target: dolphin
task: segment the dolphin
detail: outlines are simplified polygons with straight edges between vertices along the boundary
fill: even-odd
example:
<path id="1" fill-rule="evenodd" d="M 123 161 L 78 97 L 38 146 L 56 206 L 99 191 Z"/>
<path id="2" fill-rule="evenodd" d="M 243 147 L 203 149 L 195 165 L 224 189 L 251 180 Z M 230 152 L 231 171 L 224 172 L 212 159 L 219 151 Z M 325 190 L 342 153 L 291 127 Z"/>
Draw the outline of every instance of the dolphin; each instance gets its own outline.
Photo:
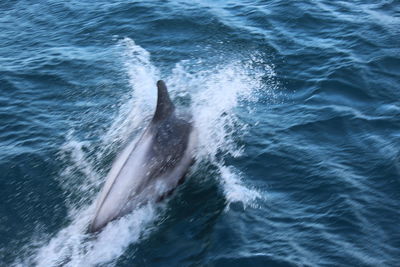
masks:
<path id="1" fill-rule="evenodd" d="M 158 95 L 156 110 L 152 119 L 137 142 L 132 141 L 122 151 L 113 163 L 100 194 L 97 198 L 95 213 L 88 230 L 92 233 L 99 231 L 111 221 L 121 217 L 131 212 L 136 208 L 151 201 L 155 202 L 162 199 L 174 190 L 183 179 L 194 160 L 194 155 L 196 144 L 196 135 L 195 130 L 191 122 L 177 116 L 174 106 L 170 99 L 166 85 L 160 79 L 157 83 Z"/>

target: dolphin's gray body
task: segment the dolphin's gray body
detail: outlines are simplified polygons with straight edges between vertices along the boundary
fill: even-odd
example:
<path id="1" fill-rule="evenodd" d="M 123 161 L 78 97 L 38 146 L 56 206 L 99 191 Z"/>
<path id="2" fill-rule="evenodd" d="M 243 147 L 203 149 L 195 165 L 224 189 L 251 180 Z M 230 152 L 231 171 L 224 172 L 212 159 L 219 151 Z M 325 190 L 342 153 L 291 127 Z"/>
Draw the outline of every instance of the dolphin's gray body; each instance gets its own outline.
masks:
<path id="1" fill-rule="evenodd" d="M 137 143 L 130 143 L 115 160 L 98 199 L 95 214 L 89 228 L 89 232 L 96 232 L 103 228 L 107 223 L 128 213 L 148 201 L 156 201 L 170 192 L 175 188 L 186 173 L 194 158 L 195 134 L 191 123 L 177 117 L 175 113 L 175 108 L 169 97 L 164 81 L 157 81 L 158 93 L 157 107 L 153 118 Z"/>

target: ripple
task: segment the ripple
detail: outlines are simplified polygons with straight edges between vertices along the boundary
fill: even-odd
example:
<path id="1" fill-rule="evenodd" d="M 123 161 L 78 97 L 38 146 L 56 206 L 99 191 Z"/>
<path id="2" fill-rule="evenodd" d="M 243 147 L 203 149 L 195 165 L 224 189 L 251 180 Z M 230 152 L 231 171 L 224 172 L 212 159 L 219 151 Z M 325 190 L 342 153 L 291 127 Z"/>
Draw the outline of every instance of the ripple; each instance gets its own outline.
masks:
<path id="1" fill-rule="evenodd" d="M 0 164 L 0 233 L 2 264 L 28 266 L 35 262 L 53 264 L 70 256 L 71 263 L 106 264 L 120 266 L 141 265 L 246 265 L 309 266 L 330 265 L 397 266 L 399 259 L 400 235 L 398 231 L 400 174 L 399 38 L 399 9 L 397 1 L 381 0 L 372 2 L 318 1 L 209 1 L 205 0 L 138 2 L 114 0 L 61 2 L 57 0 L 33 3 L 19 0 L 0 4 Z M 202 162 L 162 211 L 144 210 L 112 227 L 97 242 L 85 239 L 81 229 L 88 219 L 89 204 L 120 146 L 140 129 L 151 113 L 153 81 L 160 78 L 167 80 L 173 97 L 180 106 L 195 107 L 196 122 L 202 130 Z"/>

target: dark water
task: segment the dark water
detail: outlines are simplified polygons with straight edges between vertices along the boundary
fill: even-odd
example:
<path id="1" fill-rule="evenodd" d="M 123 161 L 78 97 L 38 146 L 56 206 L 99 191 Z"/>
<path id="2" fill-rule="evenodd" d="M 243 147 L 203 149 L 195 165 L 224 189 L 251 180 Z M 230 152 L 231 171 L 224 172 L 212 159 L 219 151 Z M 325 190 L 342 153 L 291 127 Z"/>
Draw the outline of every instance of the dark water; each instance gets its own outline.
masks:
<path id="1" fill-rule="evenodd" d="M 2 266 L 273 266 L 400 266 L 400 5 L 398 1 L 102 1 L 19 1 L 0 2 L 0 261 Z M 199 131 L 198 160 L 187 180 L 167 202 L 159 205 L 148 205 L 113 223 L 95 238 L 83 234 L 93 212 L 93 202 L 115 157 L 128 139 L 134 138 L 147 123 L 153 112 L 156 94 L 155 81 L 165 78 L 177 106 L 192 112 Z"/>

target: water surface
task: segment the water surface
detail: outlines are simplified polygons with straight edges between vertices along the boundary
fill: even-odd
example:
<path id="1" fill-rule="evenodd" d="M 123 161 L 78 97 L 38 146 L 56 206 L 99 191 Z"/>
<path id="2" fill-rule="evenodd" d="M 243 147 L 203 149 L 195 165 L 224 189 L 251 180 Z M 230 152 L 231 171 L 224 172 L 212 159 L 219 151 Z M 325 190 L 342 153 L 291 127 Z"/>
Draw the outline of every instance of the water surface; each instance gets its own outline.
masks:
<path id="1" fill-rule="evenodd" d="M 0 3 L 0 233 L 0 263 L 6 266 L 397 266 L 400 260 L 400 46 L 400 6 L 398 1 L 217 1 L 35 1 L 17 0 Z M 198 159 L 187 180 L 168 201 L 158 205 L 150 204 L 111 224 L 95 238 L 85 234 L 85 228 L 93 213 L 93 202 L 115 157 L 126 142 L 138 136 L 153 115 L 156 98 L 155 82 L 164 79 L 178 108 L 192 113 L 194 122 L 199 131 Z"/>

